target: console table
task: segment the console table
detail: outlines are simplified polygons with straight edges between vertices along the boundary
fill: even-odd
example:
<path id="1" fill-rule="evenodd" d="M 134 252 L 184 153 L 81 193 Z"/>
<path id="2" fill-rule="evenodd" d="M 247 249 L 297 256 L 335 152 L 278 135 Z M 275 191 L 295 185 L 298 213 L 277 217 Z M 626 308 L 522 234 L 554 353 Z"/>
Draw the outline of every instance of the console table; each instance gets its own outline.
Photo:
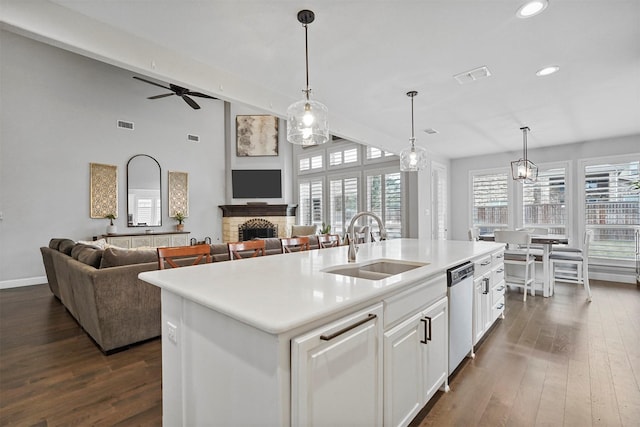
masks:
<path id="1" fill-rule="evenodd" d="M 185 246 L 188 246 L 188 236 L 190 232 L 184 231 L 180 232 L 176 231 L 170 232 L 136 233 L 122 233 L 101 235 L 100 238 L 104 238 L 109 244 L 128 249 L 143 247 Z"/>

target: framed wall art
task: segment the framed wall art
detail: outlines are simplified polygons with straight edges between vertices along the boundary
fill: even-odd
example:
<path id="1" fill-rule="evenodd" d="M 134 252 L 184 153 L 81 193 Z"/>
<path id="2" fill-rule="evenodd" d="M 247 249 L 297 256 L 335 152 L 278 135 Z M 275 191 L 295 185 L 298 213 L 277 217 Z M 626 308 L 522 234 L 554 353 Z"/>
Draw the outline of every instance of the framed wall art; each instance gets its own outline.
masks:
<path id="1" fill-rule="evenodd" d="M 236 153 L 238 157 L 278 156 L 278 118 L 270 115 L 236 115 Z"/>
<path id="2" fill-rule="evenodd" d="M 104 218 L 108 215 L 113 215 L 118 216 L 118 195 L 117 166 L 95 163 L 90 163 L 90 218 Z"/>

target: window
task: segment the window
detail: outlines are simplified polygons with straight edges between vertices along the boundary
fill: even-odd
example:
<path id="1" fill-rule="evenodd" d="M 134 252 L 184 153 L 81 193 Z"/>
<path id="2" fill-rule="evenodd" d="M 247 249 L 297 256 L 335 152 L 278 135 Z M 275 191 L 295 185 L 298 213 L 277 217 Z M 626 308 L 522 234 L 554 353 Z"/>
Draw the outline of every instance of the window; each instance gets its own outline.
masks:
<path id="1" fill-rule="evenodd" d="M 332 233 L 343 234 L 346 230 L 348 223 L 351 219 L 358 211 L 358 193 L 359 179 L 356 177 L 347 177 L 343 178 L 329 178 L 329 213 L 330 223 L 332 227 Z"/>
<path id="2" fill-rule="evenodd" d="M 366 148 L 366 160 L 370 160 L 383 159 L 386 157 L 394 156 L 395 154 L 393 153 L 384 151 L 374 147 L 368 146 Z"/>
<path id="3" fill-rule="evenodd" d="M 493 233 L 496 229 L 509 227 L 509 211 L 508 184 L 510 177 L 506 172 L 486 173 L 480 173 L 472 172 L 472 202 L 473 210 L 472 225 L 477 228 L 481 234 Z"/>
<path id="4" fill-rule="evenodd" d="M 348 146 L 346 147 L 342 147 L 331 149 L 328 154 L 329 158 L 329 167 L 333 167 L 352 166 L 359 164 L 359 146 Z"/>
<path id="5" fill-rule="evenodd" d="M 566 167 L 557 167 L 559 168 L 539 169 L 538 178 L 535 183 L 523 183 L 523 224 L 525 228 L 549 228 L 549 234 L 567 235 L 567 227 L 566 182 Z"/>
<path id="6" fill-rule="evenodd" d="M 311 225 L 315 224 L 321 226 L 323 219 L 323 178 L 317 178 L 319 179 L 300 181 L 299 184 L 299 198 L 298 207 L 299 220 L 301 225 Z"/>
<path id="7" fill-rule="evenodd" d="M 640 192 L 635 188 L 633 183 L 638 183 L 640 161 L 631 161 L 593 164 L 584 166 L 584 194 L 585 228 L 594 230 L 594 239 L 590 247 L 590 256 L 600 258 L 626 260 L 634 260 L 636 244 L 635 239 L 635 229 L 640 228 Z"/>
<path id="8" fill-rule="evenodd" d="M 385 226 L 388 239 L 401 237 L 402 231 L 402 220 L 401 197 L 402 193 L 400 172 L 394 172 L 392 173 L 384 173 L 367 176 L 367 184 L 366 202 L 367 210 L 371 211 L 380 216 Z"/>
<path id="9" fill-rule="evenodd" d="M 302 155 L 298 157 L 299 167 L 298 171 L 301 173 L 315 172 L 323 170 L 323 153 L 315 153 L 317 154 Z"/>

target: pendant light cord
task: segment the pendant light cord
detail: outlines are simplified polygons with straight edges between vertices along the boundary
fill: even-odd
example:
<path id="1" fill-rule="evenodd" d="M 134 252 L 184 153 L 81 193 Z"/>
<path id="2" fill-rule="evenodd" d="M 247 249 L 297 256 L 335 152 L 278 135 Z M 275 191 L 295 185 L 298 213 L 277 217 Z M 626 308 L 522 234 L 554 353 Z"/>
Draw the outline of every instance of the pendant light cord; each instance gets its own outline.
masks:
<path id="1" fill-rule="evenodd" d="M 307 101 L 309 100 L 309 69 L 308 48 L 308 24 L 303 24 L 303 25 L 305 29 L 305 51 L 306 73 L 306 88 L 305 92 Z"/>

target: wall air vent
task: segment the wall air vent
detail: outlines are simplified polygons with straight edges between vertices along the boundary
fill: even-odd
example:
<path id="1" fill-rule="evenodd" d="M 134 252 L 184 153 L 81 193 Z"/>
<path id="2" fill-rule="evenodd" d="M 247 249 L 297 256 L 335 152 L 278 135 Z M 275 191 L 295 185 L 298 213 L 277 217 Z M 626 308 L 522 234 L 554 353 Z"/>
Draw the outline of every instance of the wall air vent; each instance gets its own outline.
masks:
<path id="1" fill-rule="evenodd" d="M 134 130 L 134 123 L 121 120 L 118 120 L 117 123 L 117 127 L 121 129 Z"/>
<path id="2" fill-rule="evenodd" d="M 434 134 L 440 133 L 438 131 L 432 128 L 426 128 L 428 129 L 424 129 L 424 132 L 431 135 Z"/>
<path id="3" fill-rule="evenodd" d="M 191 134 L 187 134 L 187 141 L 190 142 L 198 143 L 200 141 L 200 137 L 197 135 Z"/>
<path id="4" fill-rule="evenodd" d="M 464 84 L 472 82 L 486 78 L 492 75 L 489 70 L 486 66 L 482 66 L 474 69 L 457 74 L 453 76 L 460 84 Z"/>

